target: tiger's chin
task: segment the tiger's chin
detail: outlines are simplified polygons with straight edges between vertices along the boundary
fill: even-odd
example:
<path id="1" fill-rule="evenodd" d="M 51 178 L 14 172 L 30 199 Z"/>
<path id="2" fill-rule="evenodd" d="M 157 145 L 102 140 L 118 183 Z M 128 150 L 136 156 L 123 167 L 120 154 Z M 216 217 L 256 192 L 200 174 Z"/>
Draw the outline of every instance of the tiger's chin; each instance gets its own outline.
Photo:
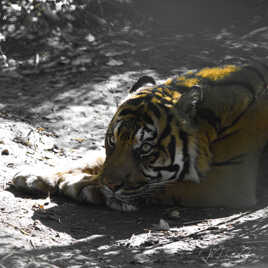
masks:
<path id="1" fill-rule="evenodd" d="M 128 212 L 136 211 L 143 207 L 146 202 L 144 196 L 146 192 L 147 187 L 145 186 L 141 187 L 139 191 L 132 192 L 124 190 L 125 189 L 120 189 L 114 192 L 108 187 L 104 185 L 101 189 L 102 194 L 105 196 L 105 202 L 107 206 L 111 208 L 119 211 Z"/>

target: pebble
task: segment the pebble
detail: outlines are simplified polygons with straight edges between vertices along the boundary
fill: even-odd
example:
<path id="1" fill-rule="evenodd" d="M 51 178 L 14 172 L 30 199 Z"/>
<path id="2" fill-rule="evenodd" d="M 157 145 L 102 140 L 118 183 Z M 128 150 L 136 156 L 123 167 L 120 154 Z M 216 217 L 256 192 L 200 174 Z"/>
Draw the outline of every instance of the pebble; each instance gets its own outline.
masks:
<path id="1" fill-rule="evenodd" d="M 2 149 L 1 155 L 9 155 L 9 150 L 8 149 L 4 149 L 3 151 Z"/>
<path id="2" fill-rule="evenodd" d="M 14 196 L 11 192 L 5 191 L 0 191 L 0 207 L 1 209 L 5 209 L 8 208 L 8 210 L 12 208 L 16 205 L 16 202 L 14 201 L 15 197 Z"/>
<path id="3" fill-rule="evenodd" d="M 175 219 L 173 220 L 178 219 L 180 218 L 180 211 L 176 209 L 172 210 L 168 213 L 168 218 L 171 219 Z"/>
<path id="4" fill-rule="evenodd" d="M 153 228 L 156 230 L 163 231 L 168 231 L 170 228 L 169 224 L 168 223 L 168 222 L 163 219 L 160 219 L 159 224 L 153 224 Z"/>

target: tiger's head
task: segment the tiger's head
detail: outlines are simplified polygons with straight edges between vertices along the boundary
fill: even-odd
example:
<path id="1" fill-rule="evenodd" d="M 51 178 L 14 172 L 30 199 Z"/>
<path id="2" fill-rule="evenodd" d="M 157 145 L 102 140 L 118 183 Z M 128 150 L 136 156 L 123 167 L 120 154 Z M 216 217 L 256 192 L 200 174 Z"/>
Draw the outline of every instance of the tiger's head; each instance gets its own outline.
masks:
<path id="1" fill-rule="evenodd" d="M 192 133 L 192 127 L 189 123 L 189 118 L 194 110 L 200 96 L 198 88 L 194 88 L 186 94 L 182 94 L 176 90 L 172 90 L 167 85 L 163 84 L 162 86 L 156 86 L 149 88 L 143 88 L 136 91 L 121 104 L 109 125 L 105 138 L 106 158 L 102 171 L 101 180 L 105 195 L 125 203 L 137 202 L 147 198 L 153 192 L 171 182 L 179 180 L 191 180 L 199 183 L 199 178 L 195 166 L 196 150 L 195 143 L 195 139 Z"/>

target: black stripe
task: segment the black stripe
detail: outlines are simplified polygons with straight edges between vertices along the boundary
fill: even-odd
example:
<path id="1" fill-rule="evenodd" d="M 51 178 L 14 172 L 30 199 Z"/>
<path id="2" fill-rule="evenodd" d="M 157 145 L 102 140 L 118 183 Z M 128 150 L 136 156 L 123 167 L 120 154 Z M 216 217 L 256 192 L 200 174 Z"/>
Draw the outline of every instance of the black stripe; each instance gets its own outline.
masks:
<path id="1" fill-rule="evenodd" d="M 149 124 L 153 125 L 153 121 L 149 115 L 143 112 L 141 114 L 138 109 L 133 110 L 128 108 L 125 108 L 127 109 L 123 109 L 121 112 L 120 111 L 118 116 L 121 116 L 132 115 L 136 118 L 138 118 L 142 119 L 148 124 Z"/>
<path id="2" fill-rule="evenodd" d="M 144 99 L 145 98 L 134 98 L 127 100 L 127 104 L 130 105 L 136 106 L 140 104 Z"/>
<path id="3" fill-rule="evenodd" d="M 264 73 L 263 75 L 265 83 L 265 89 L 267 86 L 267 82 L 265 78 L 265 76 L 268 76 L 268 65 L 261 61 L 255 61 L 262 66 L 265 70 L 266 72 L 264 77 Z"/>
<path id="4" fill-rule="evenodd" d="M 212 141 L 211 144 L 216 144 L 214 143 L 220 142 L 238 133 L 239 131 L 240 133 L 240 129 L 238 130 L 236 130 L 232 132 L 222 136 Z"/>
<path id="5" fill-rule="evenodd" d="M 208 122 L 216 131 L 217 133 L 220 130 L 221 126 L 221 119 L 217 116 L 216 115 L 211 109 L 204 108 L 203 110 L 202 108 L 198 110 L 198 117 L 200 117 Z"/>
<path id="6" fill-rule="evenodd" d="M 184 161 L 183 169 L 180 174 L 179 179 L 179 180 L 183 180 L 186 174 L 189 173 L 190 165 L 190 159 L 188 149 L 188 134 L 185 132 L 181 130 L 179 134 L 180 137 L 183 143 L 183 163 Z"/>
<path id="7" fill-rule="evenodd" d="M 257 75 L 260 79 L 261 80 L 262 80 L 265 87 L 266 83 L 264 75 L 256 68 L 252 66 L 245 66 L 245 69 L 247 69 L 254 72 L 256 75 L 257 73 Z"/>
<path id="8" fill-rule="evenodd" d="M 219 132 L 218 134 L 220 135 L 227 130 L 233 127 L 246 113 L 251 107 L 253 105 L 254 101 L 255 100 L 252 100 L 247 107 L 233 122 L 228 126 L 223 127 Z"/>
<path id="9" fill-rule="evenodd" d="M 155 95 L 154 96 L 154 97 L 160 100 L 162 105 L 169 104 L 170 104 L 173 102 L 171 101 L 166 100 L 164 95 L 161 93 L 163 92 L 157 91 L 160 92 L 162 95 L 163 96 Z"/>
<path id="10" fill-rule="evenodd" d="M 163 88 L 162 87 L 163 93 L 166 94 L 164 95 L 169 97 L 172 98 L 172 93 L 170 92 L 174 91 L 174 89 L 168 86 L 167 86 Z"/>
<path id="11" fill-rule="evenodd" d="M 158 108 L 159 107 L 157 107 L 153 104 L 150 102 L 148 105 L 149 110 L 151 110 L 157 118 L 160 118 L 161 117 L 161 113 Z"/>
<path id="12" fill-rule="evenodd" d="M 170 165 L 168 166 L 159 166 L 151 167 L 153 170 L 158 172 L 159 171 L 168 171 L 173 172 L 179 170 L 179 166 L 177 165 Z"/>
<path id="13" fill-rule="evenodd" d="M 129 92 L 130 92 L 130 93 L 135 91 L 141 87 L 147 84 L 148 83 L 150 83 L 154 85 L 156 84 L 155 80 L 150 76 L 142 76 L 132 87 Z"/>
<path id="14" fill-rule="evenodd" d="M 160 152 L 158 151 L 153 152 L 150 156 L 150 161 L 152 165 L 160 156 Z"/>
<path id="15" fill-rule="evenodd" d="M 153 121 L 149 115 L 145 113 L 143 113 L 140 115 L 141 117 L 147 124 L 152 125 L 153 125 Z"/>
<path id="16" fill-rule="evenodd" d="M 231 124 L 220 129 L 220 131 L 218 131 L 218 135 L 220 135 L 227 130 L 235 125 L 245 114 L 253 104 L 255 102 L 256 98 L 255 89 L 249 83 L 243 82 L 236 82 L 231 81 L 221 82 L 222 81 L 218 82 L 209 81 L 208 84 L 211 86 L 234 86 L 236 85 L 244 87 L 250 92 L 252 96 L 252 100 L 251 101 L 245 109 Z"/>
<path id="17" fill-rule="evenodd" d="M 171 130 L 170 124 L 171 122 L 171 116 L 168 116 L 166 122 L 167 123 L 166 126 L 161 135 L 158 142 L 160 143 L 160 142 L 170 134 Z"/>
<path id="18" fill-rule="evenodd" d="M 172 165 L 174 163 L 175 159 L 176 144 L 176 140 L 173 134 L 171 137 L 170 143 L 168 145 L 168 149 L 170 156 Z"/>
<path id="19" fill-rule="evenodd" d="M 213 161 L 212 166 L 221 166 L 234 165 L 238 165 L 242 163 L 243 157 L 246 155 L 244 154 L 240 154 L 225 161 L 219 162 L 214 162 Z"/>
<path id="20" fill-rule="evenodd" d="M 168 116 L 167 117 L 164 121 L 166 122 L 166 125 L 160 137 L 159 138 L 158 143 L 160 144 L 163 139 L 167 137 L 170 133 L 171 132 L 171 128 L 170 125 L 172 121 L 172 117 L 171 114 L 170 114 L 168 109 L 164 106 L 161 108 L 164 109 L 164 113 Z"/>
<path id="21" fill-rule="evenodd" d="M 139 142 L 143 141 L 145 129 L 143 127 L 141 135 Z"/>
<path id="22" fill-rule="evenodd" d="M 149 92 L 140 91 L 142 92 L 138 92 L 134 95 L 137 96 L 141 96 L 149 94 L 147 93 Z"/>
<path id="23" fill-rule="evenodd" d="M 268 65 L 261 61 L 257 61 L 255 60 L 258 64 L 262 65 L 267 71 L 268 73 Z"/>
<path id="24" fill-rule="evenodd" d="M 123 116 L 131 114 L 132 115 L 136 115 L 137 111 L 138 110 L 134 110 L 127 108 L 123 109 L 123 110 L 119 112 L 118 116 Z"/>

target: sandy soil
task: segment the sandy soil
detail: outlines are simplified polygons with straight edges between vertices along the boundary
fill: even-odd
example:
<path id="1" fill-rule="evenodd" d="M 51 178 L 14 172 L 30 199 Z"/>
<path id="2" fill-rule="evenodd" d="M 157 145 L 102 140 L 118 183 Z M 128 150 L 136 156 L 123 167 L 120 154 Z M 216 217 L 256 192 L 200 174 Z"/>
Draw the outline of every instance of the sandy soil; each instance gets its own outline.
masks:
<path id="1" fill-rule="evenodd" d="M 8 186 L 12 176 L 26 165 L 55 166 L 59 163 L 77 159 L 83 156 L 87 150 L 102 147 L 106 127 L 114 112 L 119 99 L 124 97 L 133 82 L 143 74 L 150 74 L 159 79 L 191 69 L 225 63 L 240 63 L 251 57 L 265 58 L 268 49 L 267 5 L 256 6 L 240 1 L 228 1 L 212 6 L 201 5 L 193 7 L 192 2 L 180 6 L 176 4 L 160 8 L 146 0 L 140 11 L 156 20 L 151 31 L 145 34 L 141 31 L 122 32 L 100 38 L 93 47 L 78 47 L 77 52 L 70 56 L 63 54 L 51 61 L 42 63 L 34 67 L 24 67 L 0 73 L 0 249 L 0 267 L 166 267 L 268 267 L 268 191 L 263 190 L 268 174 L 266 161 L 267 153 L 263 156 L 260 177 L 264 182 L 259 189 L 259 204 L 251 210 L 201 209 L 152 207 L 133 213 L 120 213 L 103 207 L 87 206 L 59 197 L 34 198 L 14 191 Z M 22 53 L 19 49 L 16 57 Z"/>

